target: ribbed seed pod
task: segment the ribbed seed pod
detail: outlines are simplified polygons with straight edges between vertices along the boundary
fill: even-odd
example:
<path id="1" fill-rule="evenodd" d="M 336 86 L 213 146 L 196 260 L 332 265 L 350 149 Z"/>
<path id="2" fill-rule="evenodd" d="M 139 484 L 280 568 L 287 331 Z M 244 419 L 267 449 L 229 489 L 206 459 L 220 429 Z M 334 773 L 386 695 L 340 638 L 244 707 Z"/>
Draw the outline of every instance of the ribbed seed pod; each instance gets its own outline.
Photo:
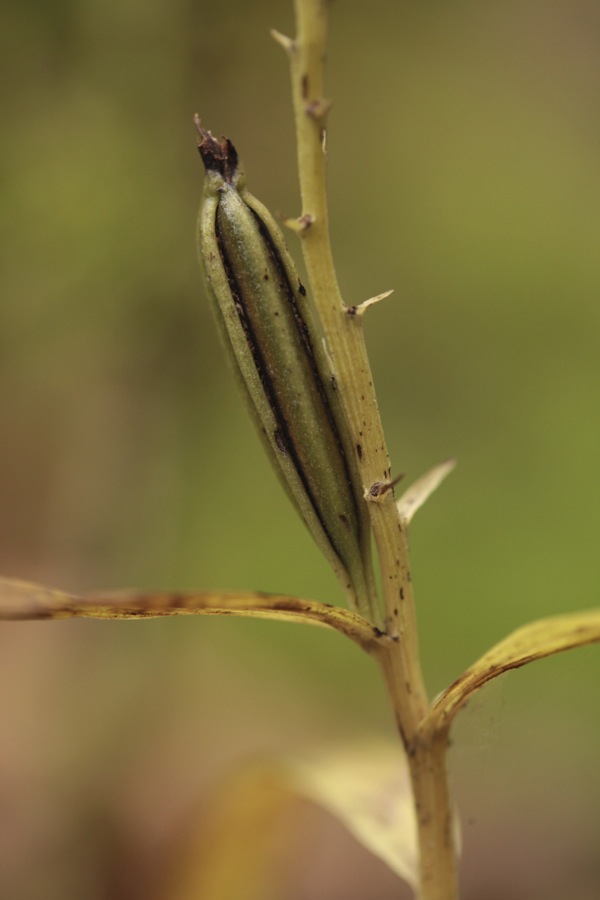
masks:
<path id="1" fill-rule="evenodd" d="M 373 619 L 375 606 L 368 518 L 355 467 L 355 448 L 350 440 L 324 348 L 320 322 L 295 269 L 279 227 L 264 205 L 247 192 L 236 152 L 229 139 L 218 141 L 196 121 L 200 136 L 199 150 L 206 169 L 205 190 L 198 223 L 199 254 L 221 335 L 270 456 L 300 514 L 346 590 L 352 606 Z"/>

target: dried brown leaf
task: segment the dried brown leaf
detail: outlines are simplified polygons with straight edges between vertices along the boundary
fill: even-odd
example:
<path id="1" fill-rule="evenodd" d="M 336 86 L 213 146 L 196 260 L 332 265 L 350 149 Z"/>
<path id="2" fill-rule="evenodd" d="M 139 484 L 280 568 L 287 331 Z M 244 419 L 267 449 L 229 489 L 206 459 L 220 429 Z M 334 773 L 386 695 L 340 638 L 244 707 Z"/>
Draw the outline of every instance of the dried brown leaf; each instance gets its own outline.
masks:
<path id="1" fill-rule="evenodd" d="M 0 620 L 34 620 L 79 617 L 102 619 L 131 619 L 181 615 L 230 615 L 297 622 L 330 627 L 344 634 L 366 649 L 370 648 L 379 636 L 378 630 L 356 613 L 331 605 L 287 595 L 236 591 L 162 592 L 127 590 L 87 593 L 83 595 L 76 595 L 34 583 L 14 579 L 0 578 Z"/>

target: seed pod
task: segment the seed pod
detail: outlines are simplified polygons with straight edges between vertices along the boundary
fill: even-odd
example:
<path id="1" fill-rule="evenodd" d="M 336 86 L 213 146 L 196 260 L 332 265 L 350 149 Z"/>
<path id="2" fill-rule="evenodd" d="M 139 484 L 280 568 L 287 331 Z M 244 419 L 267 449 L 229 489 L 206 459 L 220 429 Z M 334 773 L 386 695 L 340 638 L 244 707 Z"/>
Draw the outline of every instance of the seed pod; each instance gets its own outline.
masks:
<path id="1" fill-rule="evenodd" d="M 297 509 L 345 588 L 352 606 L 373 619 L 375 606 L 368 517 L 354 463 L 354 446 L 347 436 L 347 428 L 324 347 L 320 320 L 299 278 L 278 225 L 263 204 L 247 192 L 235 149 L 228 139 L 216 140 L 196 122 L 200 136 L 199 150 L 206 169 L 205 190 L 198 223 L 199 254 L 221 335 L 254 419 L 259 428 L 270 457 Z"/>

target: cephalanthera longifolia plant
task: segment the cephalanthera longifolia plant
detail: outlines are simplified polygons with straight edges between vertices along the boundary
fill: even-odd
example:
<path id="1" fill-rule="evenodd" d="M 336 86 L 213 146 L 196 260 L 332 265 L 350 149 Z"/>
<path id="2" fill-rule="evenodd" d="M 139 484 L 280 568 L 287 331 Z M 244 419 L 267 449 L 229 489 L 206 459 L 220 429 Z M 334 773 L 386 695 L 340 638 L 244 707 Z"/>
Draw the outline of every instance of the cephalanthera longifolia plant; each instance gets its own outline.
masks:
<path id="1" fill-rule="evenodd" d="M 293 39 L 274 33 L 290 61 L 303 213 L 288 224 L 300 237 L 309 283 L 301 283 L 278 224 L 264 206 L 249 193 L 235 147 L 228 139 L 217 139 L 195 118 L 206 179 L 198 226 L 199 255 L 222 341 L 266 449 L 291 499 L 344 588 L 348 609 L 297 597 L 238 592 L 158 593 L 126 592 L 78 596 L 9 578 L 0 580 L 0 618 L 13 620 L 72 617 L 127 618 L 190 614 L 232 614 L 311 623 L 334 628 L 357 643 L 381 669 L 400 737 L 394 767 L 405 770 L 411 788 L 397 797 L 398 814 L 390 821 L 397 834 L 377 832 L 363 806 L 352 803 L 352 782 L 368 761 L 368 750 L 354 759 L 321 760 L 321 775 L 298 767 L 290 777 L 294 790 L 313 796 L 341 815 L 357 836 L 410 883 L 420 900 L 452 900 L 457 897 L 457 823 L 447 781 L 446 755 L 453 718 L 474 692 L 501 673 L 552 654 L 600 640 L 600 609 L 550 618 L 525 625 L 489 650 L 432 702 L 425 691 L 420 662 L 407 534 L 412 516 L 454 466 L 451 461 L 438 466 L 397 497 L 363 338 L 363 314 L 381 295 L 356 306 L 345 305 L 338 288 L 330 248 L 325 187 L 324 134 L 329 105 L 323 90 L 323 64 L 327 25 L 325 0 L 295 0 L 297 35 Z M 259 877 L 222 880 L 214 873 L 209 877 L 197 874 L 173 888 L 173 898 L 248 900 L 259 895 Z M 375 543 L 381 588 L 377 589 L 371 547 Z M 272 779 L 261 783 L 262 796 L 274 797 Z"/>

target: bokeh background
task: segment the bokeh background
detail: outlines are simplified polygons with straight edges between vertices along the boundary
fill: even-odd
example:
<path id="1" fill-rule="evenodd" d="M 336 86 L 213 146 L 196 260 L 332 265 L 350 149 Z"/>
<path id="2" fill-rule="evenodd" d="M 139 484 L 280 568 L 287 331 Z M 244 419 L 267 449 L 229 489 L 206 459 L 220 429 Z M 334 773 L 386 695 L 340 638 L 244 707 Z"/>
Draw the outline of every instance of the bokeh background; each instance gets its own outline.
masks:
<path id="1" fill-rule="evenodd" d="M 273 477 L 233 387 L 207 308 L 195 258 L 194 229 L 202 182 L 191 115 L 236 141 L 255 193 L 282 216 L 300 213 L 286 60 L 267 30 L 293 31 L 291 1 L 2 0 L 0 8 L 1 109 L 0 188 L 0 572 L 65 588 L 259 588 L 333 600 L 338 589 Z M 491 644 L 528 619 L 597 605 L 600 581 L 600 376 L 600 10 L 595 0 L 460 0 L 456 3 L 340 0 L 332 6 L 327 92 L 334 98 L 328 137 L 331 222 L 340 281 L 348 304 L 393 287 L 396 293 L 367 316 L 368 343 L 394 468 L 412 478 L 451 455 L 459 468 L 415 520 L 411 539 L 427 686 L 436 694 Z M 6 900 L 128 900 L 153 896 L 187 816 L 207 809 L 214 786 L 242 761 L 329 741 L 395 734 L 375 668 L 336 634 L 272 623 L 183 619 L 132 623 L 82 622 L 3 624 L 0 630 L 0 895 Z M 464 900 L 589 900 L 600 892 L 600 651 L 590 647 L 506 676 L 479 696 L 457 722 L 451 765 L 464 824 Z M 289 900 L 402 896 L 392 875 L 316 814 L 311 827 L 325 842 L 308 846 Z"/>

